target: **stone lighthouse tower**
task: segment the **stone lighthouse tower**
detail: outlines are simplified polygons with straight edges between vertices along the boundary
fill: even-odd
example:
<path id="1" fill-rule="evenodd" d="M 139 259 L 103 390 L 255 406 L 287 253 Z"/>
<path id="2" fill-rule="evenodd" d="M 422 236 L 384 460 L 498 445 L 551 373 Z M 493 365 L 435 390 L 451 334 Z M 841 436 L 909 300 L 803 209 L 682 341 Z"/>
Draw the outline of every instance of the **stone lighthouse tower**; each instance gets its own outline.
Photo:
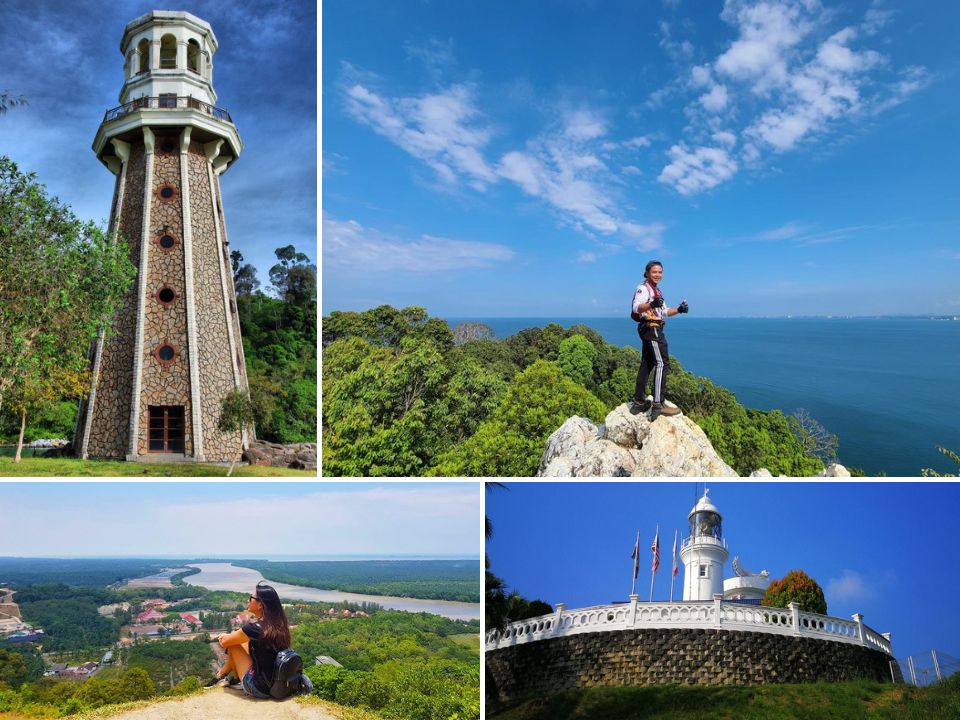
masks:
<path id="1" fill-rule="evenodd" d="M 210 24 L 186 12 L 154 11 L 132 20 L 125 28 L 120 45 L 124 80 L 119 96 L 120 106 L 107 111 L 92 144 L 97 157 L 116 177 L 109 225 L 126 240 L 137 275 L 107 333 L 102 333 L 93 352 L 93 379 L 90 393 L 78 417 L 75 446 L 81 457 L 215 461 L 232 460 L 247 445 L 241 432 L 221 433 L 218 428 L 222 399 L 235 389 L 246 390 L 247 380 L 235 300 L 219 178 L 239 156 L 243 146 L 229 112 L 217 107 L 212 78 L 217 41 Z"/>
<path id="2" fill-rule="evenodd" d="M 723 569 L 729 553 L 722 535 L 722 517 L 719 511 L 708 498 L 709 491 L 705 489 L 703 496 L 689 513 L 689 537 L 683 540 L 680 556 L 684 566 L 684 582 L 683 601 L 703 601 L 712 600 L 714 595 L 723 593 Z"/>

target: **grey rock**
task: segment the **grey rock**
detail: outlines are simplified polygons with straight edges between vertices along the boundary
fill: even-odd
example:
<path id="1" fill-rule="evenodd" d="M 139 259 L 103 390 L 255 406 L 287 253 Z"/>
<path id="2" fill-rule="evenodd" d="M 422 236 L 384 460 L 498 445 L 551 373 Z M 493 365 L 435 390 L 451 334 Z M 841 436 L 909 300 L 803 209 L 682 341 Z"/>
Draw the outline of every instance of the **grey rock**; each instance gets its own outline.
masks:
<path id="1" fill-rule="evenodd" d="M 701 429 L 684 415 L 662 416 L 651 422 L 647 413 L 631 415 L 628 404 L 623 404 L 608 414 L 603 425 L 605 433 L 601 434 L 591 421 L 576 416 L 567 420 L 549 439 L 537 473 L 541 477 L 640 477 L 715 476 L 736 477 L 737 473 L 719 457 Z"/>

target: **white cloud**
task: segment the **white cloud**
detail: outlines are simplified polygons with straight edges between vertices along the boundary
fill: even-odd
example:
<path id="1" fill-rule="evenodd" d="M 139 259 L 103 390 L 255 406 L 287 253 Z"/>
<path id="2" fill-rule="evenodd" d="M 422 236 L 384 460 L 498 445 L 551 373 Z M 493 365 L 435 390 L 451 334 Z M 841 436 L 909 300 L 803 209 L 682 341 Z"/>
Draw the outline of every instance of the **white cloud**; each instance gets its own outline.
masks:
<path id="1" fill-rule="evenodd" d="M 576 141 L 584 141 L 598 138 L 606 133 L 606 125 L 602 118 L 595 113 L 585 109 L 581 109 L 568 113 L 565 119 L 564 134 Z"/>
<path id="2" fill-rule="evenodd" d="M 782 240 L 794 238 L 804 232 L 805 228 L 797 222 L 790 222 L 781 226 L 764 232 L 759 234 L 758 239 L 763 240 Z"/>
<path id="3" fill-rule="evenodd" d="M 736 144 L 737 140 L 736 134 L 730 131 L 717 131 L 711 136 L 713 140 L 728 147 L 732 147 Z"/>
<path id="4" fill-rule="evenodd" d="M 389 271 L 403 271 L 426 273 L 485 267 L 512 260 L 514 253 L 510 248 L 497 244 L 449 239 L 424 234 L 415 240 L 405 240 L 364 226 L 353 220 L 341 221 L 324 212 L 321 237 L 324 263 L 332 267 L 366 273 Z"/>
<path id="5" fill-rule="evenodd" d="M 726 149 L 718 147 L 699 147 L 693 150 L 683 143 L 679 143 L 670 148 L 668 152 L 671 162 L 662 171 L 658 177 L 659 181 L 672 186 L 683 195 L 691 195 L 711 188 L 731 178 L 737 171 L 738 165 Z"/>
<path id="6" fill-rule="evenodd" d="M 591 263 L 595 262 L 598 258 L 597 254 L 593 252 L 583 251 L 579 251 L 576 258 L 577 262 L 584 263 Z"/>
<path id="7" fill-rule="evenodd" d="M 706 65 L 694 66 L 691 71 L 691 84 L 697 88 L 710 87 L 713 83 L 711 69 Z"/>
<path id="8" fill-rule="evenodd" d="M 894 15 L 875 6 L 866 12 L 861 23 L 844 27 L 827 35 L 825 31 L 838 13 L 823 8 L 819 0 L 726 0 L 721 17 L 738 31 L 737 37 L 711 62 L 692 65 L 656 97 L 680 90 L 696 95 L 685 111 L 692 123 L 684 130 L 685 139 L 669 149 L 670 162 L 659 175 L 659 180 L 690 196 L 734 177 L 739 167 L 758 168 L 768 154 L 788 152 L 814 137 L 861 118 L 877 114 L 899 104 L 933 82 L 930 73 L 922 66 L 910 66 L 899 71 L 896 80 L 882 82 L 883 73 L 891 74 L 890 60 L 875 50 L 857 45 L 860 39 L 874 35 Z M 753 91 L 753 103 L 737 102 L 743 88 Z M 670 25 L 660 25 L 661 39 L 669 38 Z M 720 129 L 722 111 L 724 124 L 738 123 L 737 127 Z M 737 156 L 730 154 L 740 140 Z"/>
<path id="9" fill-rule="evenodd" d="M 622 230 L 627 221 L 621 218 L 610 186 L 614 180 L 607 167 L 591 150 L 589 141 L 599 141 L 599 125 L 588 121 L 584 114 L 575 125 L 580 130 L 570 133 L 571 123 L 567 123 L 562 134 L 548 135 L 531 142 L 524 151 L 511 151 L 501 157 L 497 170 L 500 176 L 518 184 L 525 193 L 545 201 L 557 211 L 564 220 L 579 229 L 610 235 Z"/>
<path id="10" fill-rule="evenodd" d="M 694 46 L 687 40 L 680 41 L 673 39 L 670 24 L 662 20 L 659 24 L 659 29 L 661 38 L 659 44 L 669 57 L 676 61 L 685 61 L 694 55 Z"/>
<path id="11" fill-rule="evenodd" d="M 812 3 L 790 2 L 783 3 L 763 2 L 752 4 L 732 0 L 728 0 L 721 15 L 723 19 L 739 29 L 740 35 L 725 52 L 716 59 L 715 67 L 718 72 L 732 78 L 754 82 L 754 90 L 761 93 L 784 83 L 787 77 L 788 55 L 790 50 L 803 40 L 813 26 L 804 10 Z"/>
<path id="12" fill-rule="evenodd" d="M 867 600 L 875 596 L 876 591 L 858 571 L 848 570 L 843 571 L 840 577 L 830 579 L 825 589 L 825 594 L 830 602 L 843 602 Z"/>
<path id="13" fill-rule="evenodd" d="M 721 84 L 717 84 L 707 93 L 703 95 L 699 99 L 704 108 L 710 112 L 718 112 L 722 110 L 727 106 L 728 100 L 728 95 L 726 86 Z"/>
<path id="14" fill-rule="evenodd" d="M 880 31 L 887 24 L 894 14 L 894 12 L 873 7 L 867 10 L 864 16 L 864 20 L 861 27 L 867 35 L 873 35 Z"/>
<path id="15" fill-rule="evenodd" d="M 666 227 L 664 224 L 659 223 L 644 225 L 632 223 L 623 223 L 622 229 L 625 235 L 631 239 L 634 246 L 639 250 L 643 251 L 658 248 L 662 246 L 662 237 Z"/>
<path id="16" fill-rule="evenodd" d="M 480 112 L 475 107 L 473 90 L 465 85 L 454 85 L 440 92 L 421 96 L 394 99 L 382 97 L 361 83 L 355 83 L 345 90 L 348 111 L 357 119 L 431 167 L 445 184 L 454 184 L 463 176 L 474 189 L 482 191 L 497 178 L 481 153 L 491 137 L 491 129 L 481 124 Z"/>
<path id="17" fill-rule="evenodd" d="M 814 59 L 790 75 L 784 94 L 786 101 L 783 106 L 769 109 L 744 132 L 778 151 L 789 150 L 807 134 L 822 129 L 828 122 L 858 112 L 861 103 L 860 86 L 864 81 L 858 76 L 880 62 L 880 55 L 873 51 L 854 51 L 846 45 L 857 37 L 856 30 L 848 27 L 834 34 L 821 44 Z"/>

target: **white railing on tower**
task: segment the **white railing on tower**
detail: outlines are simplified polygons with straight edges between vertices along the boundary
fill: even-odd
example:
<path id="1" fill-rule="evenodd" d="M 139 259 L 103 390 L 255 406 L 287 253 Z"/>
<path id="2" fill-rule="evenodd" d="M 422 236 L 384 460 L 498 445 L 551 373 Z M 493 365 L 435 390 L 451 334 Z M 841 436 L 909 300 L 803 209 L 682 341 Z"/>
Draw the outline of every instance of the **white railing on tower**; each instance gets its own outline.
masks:
<path id="1" fill-rule="evenodd" d="M 767 633 L 820 639 L 859 645 L 892 654 L 892 646 L 889 634 L 880 634 L 862 623 L 863 615 L 857 614 L 850 620 L 801 611 L 794 602 L 787 608 L 776 608 L 722 601 L 719 594 L 710 602 L 640 602 L 635 594 L 629 603 L 605 605 L 569 610 L 561 602 L 554 613 L 509 624 L 501 635 L 494 630 L 486 633 L 486 650 L 492 650 L 530 642 L 585 633 L 637 629 L 675 628 L 680 629 L 718 629 Z"/>

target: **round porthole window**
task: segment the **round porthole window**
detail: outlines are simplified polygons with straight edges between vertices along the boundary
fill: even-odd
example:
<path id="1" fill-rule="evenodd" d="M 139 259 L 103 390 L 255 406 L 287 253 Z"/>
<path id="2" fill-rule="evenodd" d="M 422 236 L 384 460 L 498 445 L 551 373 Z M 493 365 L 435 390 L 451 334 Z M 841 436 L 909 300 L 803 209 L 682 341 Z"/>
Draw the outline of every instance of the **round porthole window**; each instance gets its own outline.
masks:
<path id="1" fill-rule="evenodd" d="M 162 305 L 170 305 L 176 300 L 177 294 L 174 289 L 165 285 L 156 292 L 156 298 Z"/>
<path id="2" fill-rule="evenodd" d="M 154 354 L 157 360 L 163 365 L 171 364 L 176 359 L 177 353 L 176 349 L 169 341 L 165 341 L 155 350 Z"/>
<path id="3" fill-rule="evenodd" d="M 176 244 L 176 238 L 168 232 L 166 232 L 156 238 L 156 242 L 163 250 L 168 251 L 172 250 Z"/>
<path id="4" fill-rule="evenodd" d="M 166 185 L 160 188 L 158 193 L 160 198 L 164 200 L 172 200 L 176 195 L 176 190 L 172 186 Z"/>

